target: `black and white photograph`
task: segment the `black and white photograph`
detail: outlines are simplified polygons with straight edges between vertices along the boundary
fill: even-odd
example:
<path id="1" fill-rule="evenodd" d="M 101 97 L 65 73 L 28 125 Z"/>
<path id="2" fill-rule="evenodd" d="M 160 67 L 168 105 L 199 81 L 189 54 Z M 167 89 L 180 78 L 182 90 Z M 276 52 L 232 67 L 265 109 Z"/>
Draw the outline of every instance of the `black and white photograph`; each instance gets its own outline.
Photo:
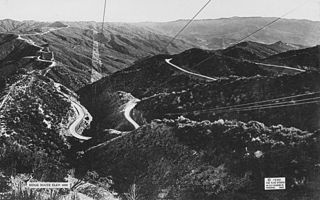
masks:
<path id="1" fill-rule="evenodd" d="M 0 0 L 0 200 L 320 200 L 320 0 Z"/>

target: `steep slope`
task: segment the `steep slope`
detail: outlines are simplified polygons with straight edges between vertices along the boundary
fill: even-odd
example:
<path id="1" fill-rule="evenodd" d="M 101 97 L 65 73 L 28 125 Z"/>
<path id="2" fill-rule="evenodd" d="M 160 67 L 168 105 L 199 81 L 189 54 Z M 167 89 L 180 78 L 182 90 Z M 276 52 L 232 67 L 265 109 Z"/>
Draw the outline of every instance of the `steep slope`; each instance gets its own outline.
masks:
<path id="1" fill-rule="evenodd" d="M 263 80 L 283 74 L 287 74 L 291 75 L 301 73 L 300 71 L 285 69 L 278 67 L 264 66 L 260 64 L 223 55 L 219 52 L 196 49 L 190 49 L 180 54 L 172 55 L 160 55 L 138 61 L 130 67 L 104 78 L 93 84 L 79 90 L 80 99 L 81 103 L 87 107 L 94 119 L 91 128 L 90 135 L 94 136 L 96 132 L 117 127 L 116 121 L 120 119 L 111 113 L 117 113 L 117 109 L 121 104 L 117 92 L 122 91 L 129 93 L 143 101 L 137 104 L 138 112 L 133 112 L 136 120 L 140 123 L 144 123 L 144 118 L 148 120 L 165 117 L 165 112 L 173 111 L 195 109 L 204 109 L 209 106 L 213 106 L 221 100 L 219 94 L 224 95 L 225 90 L 227 85 L 238 79 L 239 87 L 242 87 L 246 80 L 251 80 L 250 84 L 262 84 Z M 248 91 L 240 89 L 244 96 L 251 91 L 249 85 L 245 85 Z M 200 90 L 199 97 L 192 99 L 196 90 Z M 228 100 L 219 106 L 229 105 L 232 103 Z M 211 58 L 197 66 L 197 64 L 208 57 Z M 215 95 L 211 96 L 207 93 L 213 92 Z M 259 77 L 266 77 L 260 81 Z M 268 94 L 268 90 L 264 91 L 261 91 Z M 284 95 L 289 92 L 283 91 Z M 217 101 L 210 100 L 215 98 Z M 199 107 L 196 105 L 204 105 Z M 255 119 L 254 117 L 248 120 Z M 167 99 L 163 101 L 160 99 Z"/>
<path id="2" fill-rule="evenodd" d="M 77 100 L 78 96 L 66 87 L 54 82 L 52 79 L 44 76 L 46 70 L 55 64 L 53 55 L 48 48 L 38 45 L 32 41 L 20 36 L 8 35 L 6 36 L 2 35 L 2 43 L 8 47 L 3 49 L 1 57 L 1 70 L 4 81 L 1 86 L 0 97 L 1 95 L 0 110 L 0 138 L 1 146 L 0 169 L 1 177 L 14 177 L 18 174 L 29 174 L 37 181 L 64 181 L 69 174 L 70 164 L 75 158 L 70 150 L 72 142 L 85 139 L 80 137 L 82 132 L 90 124 L 91 116 L 80 104 Z M 4 189 L 1 185 L 0 192 L 7 192 L 7 190 L 14 189 L 11 180 Z M 8 65 L 8 59 L 15 59 L 11 61 L 12 66 Z"/>
<path id="3" fill-rule="evenodd" d="M 94 47 L 98 50 L 97 52 L 101 61 L 101 65 L 97 68 L 96 67 L 94 72 L 98 78 L 108 75 L 132 65 L 135 60 L 164 52 L 176 53 L 194 46 L 182 40 L 176 40 L 173 45 L 174 47 L 164 50 L 164 46 L 171 38 L 167 36 L 157 34 L 142 28 L 127 24 L 108 24 L 105 28 L 105 32 L 101 35 L 98 31 L 99 23 L 94 23 L 87 22 L 79 23 L 65 22 L 66 27 L 57 22 L 53 28 L 50 24 L 45 25 L 41 23 L 36 25 L 40 27 L 39 30 L 30 32 L 27 22 L 21 22 L 21 27 L 15 28 L 19 22 L 7 20 L 2 22 L 4 27 L 12 32 L 17 33 L 24 32 L 23 38 L 30 39 L 40 45 L 44 45 L 50 48 L 54 54 L 57 65 L 50 70 L 48 76 L 72 89 L 77 90 L 91 82 L 92 70 L 94 65 L 93 58 Z M 7 49 L 7 46 L 3 46 L 2 49 Z M 12 55 L 18 54 L 13 51 Z M 1 46 L 7 43 L 0 43 Z M 31 22 L 30 26 L 33 26 L 33 22 Z M 17 48 L 10 51 L 19 50 Z M 100 34 L 101 38 L 96 36 Z M 14 40 L 14 37 L 9 39 Z"/>
<path id="4" fill-rule="evenodd" d="M 262 68 L 260 68 L 258 64 L 249 62 L 248 61 L 230 57 L 227 53 L 227 55 L 222 54 L 218 51 L 219 52 L 211 51 L 211 52 L 198 49 L 191 49 L 179 54 L 172 56 L 173 59 L 172 62 L 181 67 L 206 75 L 214 77 L 244 76 L 247 77 L 258 75 L 270 75 L 275 74 Z"/>
<path id="5" fill-rule="evenodd" d="M 121 90 L 131 93 L 141 99 L 135 108 L 133 117 L 136 122 L 144 125 L 135 131 L 127 132 L 115 138 L 108 132 L 103 132 L 98 128 L 92 133 L 100 144 L 93 146 L 81 146 L 85 154 L 79 165 L 79 173 L 94 169 L 102 177 L 112 177 L 114 182 L 113 188 L 122 195 L 134 188 L 140 199 L 181 199 L 185 200 L 202 199 L 288 199 L 314 199 L 319 197 L 318 187 L 320 178 L 317 174 L 319 158 L 318 154 L 319 132 L 319 81 L 320 73 L 312 71 L 292 75 L 272 76 L 253 76 L 212 81 L 197 78 L 167 65 L 163 60 L 175 56 L 159 55 L 154 57 L 137 62 L 132 66 L 116 73 L 80 90 L 81 102 L 97 117 L 100 124 L 104 123 L 106 119 L 100 120 L 105 115 L 110 115 L 110 110 L 104 109 L 112 103 L 112 95 Z M 263 188 L 264 177 L 286 177 L 288 189 L 275 193 L 266 192 Z M 197 50 L 189 50 L 184 57 L 191 60 L 192 52 L 197 52 L 201 55 L 213 55 L 214 52 Z M 191 118 L 198 121 L 188 121 L 185 117 Z M 302 130 L 285 127 L 300 127 Z M 256 120 L 267 123 L 265 124 L 251 120 Z M 265 104 L 258 103 L 265 100 Z M 242 106 L 244 103 L 251 106 Z M 237 110 L 232 107 L 239 106 Z"/>
<path id="6" fill-rule="evenodd" d="M 281 42 L 281 41 L 271 44 L 265 44 L 249 41 L 245 42 L 243 42 L 223 50 L 222 49 L 222 54 L 226 56 L 234 57 L 234 58 L 250 60 L 257 61 L 271 56 L 277 54 L 291 50 L 295 50 L 299 48 L 299 47 Z"/>
<path id="7" fill-rule="evenodd" d="M 99 185 L 94 179 L 98 178 L 93 172 L 80 180 L 75 178 L 72 169 L 76 159 L 76 155 L 72 148 L 75 144 L 79 144 L 79 141 L 92 139 L 81 134 L 89 126 L 92 119 L 91 115 L 78 101 L 78 96 L 71 90 L 47 77 L 47 73 L 57 64 L 53 53 L 47 45 L 40 46 L 30 39 L 25 39 L 26 35 L 19 36 L 2 34 L 1 38 L 2 48 L 1 63 L 0 118 L 0 187 L 0 199 L 52 199 L 52 195 L 58 199 L 73 199 L 73 198 L 102 200 L 107 199 L 117 199 L 113 193 L 109 191 L 109 184 L 108 179 L 104 178 L 107 182 L 101 183 L 102 179 L 99 178 Z M 68 180 L 72 186 L 70 190 L 58 191 L 52 191 L 38 190 L 32 193 L 26 185 L 27 181 L 56 182 L 64 182 Z"/>
<path id="8" fill-rule="evenodd" d="M 66 170 L 65 155 L 69 145 L 67 141 L 66 134 L 63 129 L 67 129 L 69 122 L 74 113 L 70 111 L 70 103 L 60 96 L 52 82 L 45 78 L 39 76 L 23 74 L 11 79 L 14 83 L 8 89 L 6 96 L 1 99 L 1 106 L 0 110 L 1 118 L 1 132 L 0 137 L 3 153 L 1 159 L 1 170 L 7 170 L 5 174 L 28 173 L 34 172 L 37 179 L 61 181 L 66 174 Z M 50 165 L 55 165 L 57 170 L 61 170 L 61 173 L 50 167 Z M 48 176 L 51 173 L 57 173 L 56 178 Z M 42 162 L 49 155 L 47 163 Z M 40 163 L 33 162 L 29 162 L 33 159 Z M 15 160 L 19 157 L 19 161 Z"/>
<path id="9" fill-rule="evenodd" d="M 201 120 L 235 119 L 243 121 L 257 120 L 267 124 L 267 125 L 282 124 L 289 127 L 291 126 L 300 128 L 300 129 L 313 131 L 319 129 L 319 100 L 320 84 L 319 80 L 320 76 L 319 72 L 308 72 L 291 76 L 286 75 L 277 77 L 259 77 L 245 78 L 233 81 L 224 81 L 194 85 L 187 88 L 183 88 L 183 92 L 165 94 L 152 97 L 141 101 L 136 108 L 149 121 L 153 119 L 171 118 L 175 118 L 182 115 L 192 119 Z M 260 101 L 266 101 L 262 105 Z M 283 97 L 288 97 L 285 99 L 280 99 Z"/>
<path id="10" fill-rule="evenodd" d="M 26 70 L 31 71 L 37 69 L 43 69 L 50 65 L 47 63 L 41 62 L 36 59 L 37 52 L 42 48 L 37 46 L 31 45 L 27 42 L 18 38 L 18 36 L 11 34 L 0 34 L 0 52 L 1 50 L 0 57 L 0 73 L 2 78 L 8 78 L 19 70 Z"/>
<path id="11" fill-rule="evenodd" d="M 320 46 L 316 46 L 310 48 L 298 50 L 290 51 L 271 56 L 263 60 L 264 62 L 277 64 L 290 66 L 293 67 L 305 69 L 310 69 L 319 70 L 320 58 Z"/>
<path id="12" fill-rule="evenodd" d="M 173 199 L 177 200 L 216 199 L 267 199 L 274 200 L 279 198 L 287 200 L 292 199 L 315 199 L 319 197 L 319 177 L 317 164 L 319 160 L 319 133 L 309 133 L 293 128 L 285 128 L 280 125 L 268 127 L 261 123 L 253 121 L 246 123 L 221 120 L 214 122 L 205 121 L 201 122 L 190 121 L 184 118 L 176 120 L 156 120 L 129 134 L 107 145 L 87 152 L 83 163 L 88 163 L 87 167 L 95 170 L 104 177 L 112 176 L 115 183 L 114 189 L 121 193 L 127 192 L 132 184 L 135 188 L 135 192 L 140 199 Z M 263 190 L 263 177 L 286 177 L 287 189 L 274 193 Z M 299 192 L 307 189 L 308 193 Z"/>
<path id="13" fill-rule="evenodd" d="M 171 55 L 158 55 L 153 57 L 142 59 L 136 62 L 130 67 L 103 79 L 96 84 L 90 86 L 87 88 L 93 88 L 93 86 L 97 89 L 96 94 L 102 93 L 103 89 L 121 90 L 132 93 L 134 96 L 143 97 L 157 93 L 166 91 L 174 88 L 183 86 L 187 81 L 191 85 L 198 82 L 205 82 L 206 80 L 200 80 L 196 77 L 188 74 L 169 65 L 165 60 L 171 58 L 173 58 L 171 62 L 190 71 L 205 75 L 219 78 L 242 77 L 249 77 L 259 75 L 267 75 L 269 76 L 279 74 L 282 70 L 271 72 L 262 68 L 257 64 L 222 55 L 220 52 L 197 49 L 190 49 L 179 54 Z M 205 62 L 199 63 L 209 57 L 211 58 Z M 79 93 L 87 93 L 86 88 Z"/>
<path id="14" fill-rule="evenodd" d="M 281 42 L 277 42 L 272 44 L 265 44 L 249 41 L 243 42 L 223 50 L 209 51 L 198 49 L 191 49 L 176 55 L 172 56 L 174 63 L 179 66 L 191 70 L 207 75 L 215 77 L 232 76 L 241 76 L 248 77 L 256 75 L 268 75 L 291 74 L 299 73 L 309 69 L 315 69 L 319 62 L 318 46 L 309 48 L 304 48 L 301 46 L 292 45 Z"/>

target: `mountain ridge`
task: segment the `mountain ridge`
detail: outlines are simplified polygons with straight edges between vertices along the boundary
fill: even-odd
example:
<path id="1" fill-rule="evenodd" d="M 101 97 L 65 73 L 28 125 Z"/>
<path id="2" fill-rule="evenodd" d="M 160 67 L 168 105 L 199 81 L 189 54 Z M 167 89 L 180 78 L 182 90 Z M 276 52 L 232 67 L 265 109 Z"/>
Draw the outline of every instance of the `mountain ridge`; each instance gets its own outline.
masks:
<path id="1" fill-rule="evenodd" d="M 223 38 L 228 46 L 243 37 L 277 18 L 263 17 L 237 17 L 233 18 L 209 19 L 207 20 L 196 20 L 186 28 L 180 37 L 190 41 L 195 41 L 207 48 L 212 49 L 218 49 L 223 48 Z M 272 43 L 279 41 L 283 41 L 289 43 L 301 44 L 307 46 L 313 46 L 320 43 L 317 35 L 320 31 L 320 22 L 316 21 L 293 19 L 281 19 L 276 23 L 271 25 L 262 32 L 256 34 L 248 39 L 257 42 Z M 172 21 L 174 22 L 156 23 L 137 23 L 141 26 L 156 30 L 169 35 L 174 35 L 183 26 L 185 21 Z"/>

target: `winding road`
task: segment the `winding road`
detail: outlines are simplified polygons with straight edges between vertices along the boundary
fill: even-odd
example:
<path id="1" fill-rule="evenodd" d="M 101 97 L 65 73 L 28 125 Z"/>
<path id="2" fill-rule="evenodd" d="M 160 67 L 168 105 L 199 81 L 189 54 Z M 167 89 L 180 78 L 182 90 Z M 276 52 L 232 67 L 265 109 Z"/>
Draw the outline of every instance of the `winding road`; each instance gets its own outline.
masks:
<path id="1" fill-rule="evenodd" d="M 74 137 L 80 140 L 88 140 L 92 138 L 90 137 L 84 136 L 78 133 L 78 132 L 82 132 L 86 125 L 86 124 L 90 124 L 91 120 L 92 122 L 92 117 L 88 111 L 80 104 L 76 101 L 71 98 L 70 97 L 70 96 L 64 93 L 60 90 L 60 86 L 63 86 L 55 82 L 56 89 L 57 87 L 58 92 L 68 99 L 71 103 L 72 107 L 75 111 L 76 115 L 76 119 L 71 123 L 68 129 L 69 133 Z M 38 46 L 40 45 L 35 44 L 35 42 L 30 39 L 26 39 L 21 36 L 29 36 L 44 35 L 50 33 L 50 32 L 59 30 L 65 28 L 69 28 L 69 26 L 66 27 L 58 28 L 53 28 L 48 31 L 40 33 L 28 34 L 24 34 L 18 35 L 18 39 L 25 41 L 30 44 L 40 49 L 39 52 L 44 52 L 44 47 Z M 45 76 L 50 70 L 53 67 L 57 65 L 54 58 L 54 54 L 52 52 L 52 56 L 51 60 L 45 60 L 41 59 L 41 56 L 28 56 L 28 58 L 36 58 L 37 61 L 51 63 L 50 66 L 47 67 L 42 74 Z M 8 94 L 2 102 L 0 106 L 0 108 L 1 108 L 10 93 L 8 93 Z M 10 92 L 15 85 L 16 84 L 12 85 L 9 92 Z"/>
<path id="2" fill-rule="evenodd" d="M 71 103 L 72 104 L 72 108 L 74 109 L 77 116 L 75 121 L 70 125 L 68 129 L 70 134 L 74 137 L 81 140 L 88 140 L 92 138 L 90 137 L 84 136 L 78 133 L 79 129 L 84 120 L 85 122 L 86 118 L 88 118 L 87 122 L 89 125 L 92 120 L 92 117 L 88 111 L 81 105 L 77 102 L 73 100 L 66 94 L 62 92 L 60 88 L 62 85 L 58 83 L 55 83 L 55 87 L 57 88 L 58 92 L 68 99 Z"/>
<path id="3" fill-rule="evenodd" d="M 172 63 L 171 62 L 172 58 L 168 59 L 165 59 L 166 62 L 173 67 L 181 71 L 190 75 L 191 75 L 202 78 L 212 81 L 217 81 L 218 79 L 207 76 L 200 74 L 188 71 Z"/>
<path id="4" fill-rule="evenodd" d="M 17 39 L 25 41 L 30 44 L 41 49 L 38 51 L 41 53 L 45 53 L 44 49 L 45 48 L 38 45 L 33 41 L 30 39 L 23 38 L 22 36 L 34 36 L 41 35 L 41 36 L 49 33 L 55 31 L 67 28 L 71 27 L 70 26 L 66 26 L 66 27 L 55 28 L 51 28 L 51 29 L 45 32 L 36 33 L 28 34 L 19 34 Z M 54 57 L 54 55 L 52 52 L 52 56 L 51 60 L 45 60 L 41 59 L 41 56 L 28 56 L 23 58 L 35 58 L 38 60 L 36 61 L 51 63 L 51 65 L 46 69 L 45 69 L 43 73 L 42 73 L 45 77 L 49 71 L 54 67 L 57 66 L 57 62 L 56 64 Z"/>
<path id="5" fill-rule="evenodd" d="M 141 126 L 133 120 L 130 114 L 131 114 L 131 112 L 140 100 L 136 99 L 133 99 L 126 103 L 124 110 L 124 115 L 127 120 L 133 125 L 135 129 L 137 129 Z"/>
<path id="6" fill-rule="evenodd" d="M 68 25 L 66 27 L 52 28 L 51 27 L 48 31 L 35 33 L 26 34 L 22 34 L 20 35 L 26 36 L 30 36 L 43 35 L 47 34 L 51 32 L 67 28 L 71 27 Z"/>
<path id="7" fill-rule="evenodd" d="M 69 131 L 72 135 L 78 139 L 83 140 L 88 140 L 92 138 L 90 137 L 84 136 L 77 133 L 77 129 L 80 130 L 77 127 L 81 126 L 85 117 L 85 114 L 83 108 L 78 103 L 71 101 L 73 107 L 77 112 L 78 113 L 77 118 L 69 127 Z"/>
<path id="8" fill-rule="evenodd" d="M 43 75 L 46 76 L 53 67 L 57 66 L 57 63 L 54 61 L 50 61 L 52 62 L 50 66 L 49 66 L 45 69 L 44 70 Z"/>
<path id="9" fill-rule="evenodd" d="M 269 64 L 264 63 L 250 62 L 258 65 L 260 65 L 270 67 L 280 68 L 292 70 L 301 72 L 305 72 L 305 70 L 291 67 L 279 65 Z"/>
<path id="10" fill-rule="evenodd" d="M 166 62 L 173 67 L 181 71 L 191 75 L 207 79 L 211 81 L 215 81 L 218 79 L 214 78 L 200 74 L 188 71 L 172 63 L 171 62 L 172 58 L 169 59 L 165 59 Z M 305 72 L 305 70 L 291 67 L 278 65 L 270 64 L 261 63 L 253 62 L 248 61 L 251 63 L 264 66 L 270 67 L 274 67 L 279 68 L 292 70 L 300 72 Z"/>
<path id="11" fill-rule="evenodd" d="M 135 129 L 137 129 L 141 126 L 138 123 L 133 120 L 131 116 L 131 112 L 140 100 L 135 98 L 130 100 L 125 104 L 123 111 L 124 111 L 124 115 L 127 121 L 128 121 L 133 125 Z M 93 146 L 87 149 L 86 152 L 91 151 L 91 150 L 105 146 L 119 139 L 124 137 L 130 133 L 131 131 L 127 132 L 122 132 L 122 135 L 114 138 L 105 142 L 99 144 L 95 146 Z"/>

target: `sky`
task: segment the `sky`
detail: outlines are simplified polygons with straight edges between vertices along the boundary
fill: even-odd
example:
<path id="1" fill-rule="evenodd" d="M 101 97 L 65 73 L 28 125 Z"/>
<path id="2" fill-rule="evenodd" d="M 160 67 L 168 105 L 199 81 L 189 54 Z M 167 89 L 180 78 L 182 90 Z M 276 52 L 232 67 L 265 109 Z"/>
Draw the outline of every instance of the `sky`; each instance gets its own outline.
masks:
<path id="1" fill-rule="evenodd" d="M 43 21 L 102 21 L 104 0 L 0 0 L 0 19 L 30 20 Z M 284 17 L 294 19 L 307 19 L 315 21 L 320 21 L 320 0 L 213 0 L 196 19 L 213 19 L 237 16 L 242 17 L 247 16 L 279 17 L 293 8 L 299 7 L 293 12 Z M 170 21 L 181 19 L 189 19 L 209 0 L 107 0 L 106 21 L 113 22 L 121 22 Z"/>

